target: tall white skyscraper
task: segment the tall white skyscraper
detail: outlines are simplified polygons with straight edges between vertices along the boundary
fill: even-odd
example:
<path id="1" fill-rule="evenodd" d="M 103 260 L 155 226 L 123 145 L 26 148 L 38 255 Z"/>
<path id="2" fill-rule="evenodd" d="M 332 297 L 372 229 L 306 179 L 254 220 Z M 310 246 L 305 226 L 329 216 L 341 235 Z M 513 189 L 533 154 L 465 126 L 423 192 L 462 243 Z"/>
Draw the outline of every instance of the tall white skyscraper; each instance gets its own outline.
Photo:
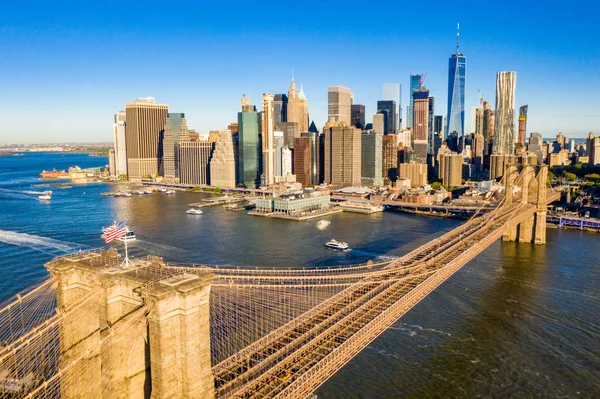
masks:
<path id="1" fill-rule="evenodd" d="M 262 98 L 263 102 L 262 121 L 262 150 L 263 172 L 265 176 L 265 181 L 268 187 L 274 183 L 275 171 L 274 146 L 274 97 L 270 94 L 263 94 Z"/>
<path id="2" fill-rule="evenodd" d="M 513 155 L 515 148 L 515 106 L 516 84 L 517 73 L 513 71 L 509 72 L 498 72 L 496 82 L 496 100 L 495 123 L 495 129 L 493 147 L 493 152 L 505 155 Z"/>
<path id="3" fill-rule="evenodd" d="M 126 139 L 126 111 L 120 111 L 114 115 L 114 134 L 115 168 L 114 172 L 111 170 L 112 175 L 116 176 L 123 175 L 127 175 L 127 162 Z"/>

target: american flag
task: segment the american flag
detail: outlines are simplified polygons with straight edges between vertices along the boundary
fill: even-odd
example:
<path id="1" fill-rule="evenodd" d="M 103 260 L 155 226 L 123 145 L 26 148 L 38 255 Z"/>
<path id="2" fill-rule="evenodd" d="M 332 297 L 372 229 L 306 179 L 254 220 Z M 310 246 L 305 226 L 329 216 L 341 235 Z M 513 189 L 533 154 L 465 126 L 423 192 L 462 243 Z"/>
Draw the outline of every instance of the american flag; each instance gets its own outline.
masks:
<path id="1" fill-rule="evenodd" d="M 122 237 L 126 236 L 127 231 L 127 227 L 125 221 L 121 221 L 120 223 L 114 223 L 114 225 L 107 228 L 103 228 L 102 230 L 104 234 L 104 239 L 107 245 L 114 240 Z"/>

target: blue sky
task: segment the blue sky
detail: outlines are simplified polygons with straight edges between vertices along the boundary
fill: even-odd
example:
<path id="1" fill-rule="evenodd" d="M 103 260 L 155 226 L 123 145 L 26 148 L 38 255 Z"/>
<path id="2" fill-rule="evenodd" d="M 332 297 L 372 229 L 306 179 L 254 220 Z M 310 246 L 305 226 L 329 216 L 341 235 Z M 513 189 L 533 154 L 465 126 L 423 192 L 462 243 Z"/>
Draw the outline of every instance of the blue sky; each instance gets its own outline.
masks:
<path id="1" fill-rule="evenodd" d="M 517 70 L 517 105 L 529 104 L 528 132 L 537 131 L 550 138 L 560 131 L 571 137 L 584 137 L 590 130 L 600 134 L 600 34 L 596 25 L 600 7 L 592 2 L 537 5 L 526 1 L 497 3 L 432 1 L 423 3 L 387 2 L 380 3 L 317 1 L 208 2 L 148 1 L 110 2 L 33 2 L 4 4 L 0 19 L 0 143 L 16 143 L 112 140 L 112 115 L 136 97 L 153 96 L 159 103 L 167 103 L 172 112 L 186 112 L 189 127 L 206 134 L 211 129 L 223 129 L 236 118 L 242 93 L 258 105 L 262 93 L 286 93 L 294 69 L 297 84 L 303 83 L 311 117 L 321 127 L 327 118 L 327 85 L 342 85 L 353 89 L 356 103 L 365 104 L 368 121 L 375 110 L 384 83 L 401 83 L 403 108 L 407 105 L 409 73 L 428 72 L 425 84 L 436 98 L 436 114 L 446 114 L 448 57 L 454 52 L 456 22 L 461 23 L 461 50 L 467 57 L 466 126 L 468 130 L 471 108 L 479 103 L 478 89 L 494 104 L 496 71 Z"/>

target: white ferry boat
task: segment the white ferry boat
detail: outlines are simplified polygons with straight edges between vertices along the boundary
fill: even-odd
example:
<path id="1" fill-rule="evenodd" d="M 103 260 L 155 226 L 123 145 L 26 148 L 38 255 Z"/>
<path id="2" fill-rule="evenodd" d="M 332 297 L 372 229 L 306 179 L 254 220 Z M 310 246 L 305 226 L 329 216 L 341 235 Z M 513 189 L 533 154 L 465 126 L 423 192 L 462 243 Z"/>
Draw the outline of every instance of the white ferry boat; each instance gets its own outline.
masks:
<path id="1" fill-rule="evenodd" d="M 187 209 L 186 214 L 195 215 L 201 215 L 203 214 L 202 210 L 193 208 L 192 208 L 188 210 Z"/>
<path id="2" fill-rule="evenodd" d="M 331 249 L 345 251 L 349 250 L 349 248 L 348 244 L 344 242 L 340 242 L 334 239 L 332 239 L 332 240 L 324 244 L 327 247 Z"/>
<path id="3" fill-rule="evenodd" d="M 42 195 L 38 196 L 38 199 L 44 201 L 49 201 L 51 200 L 51 196 L 47 194 Z"/>

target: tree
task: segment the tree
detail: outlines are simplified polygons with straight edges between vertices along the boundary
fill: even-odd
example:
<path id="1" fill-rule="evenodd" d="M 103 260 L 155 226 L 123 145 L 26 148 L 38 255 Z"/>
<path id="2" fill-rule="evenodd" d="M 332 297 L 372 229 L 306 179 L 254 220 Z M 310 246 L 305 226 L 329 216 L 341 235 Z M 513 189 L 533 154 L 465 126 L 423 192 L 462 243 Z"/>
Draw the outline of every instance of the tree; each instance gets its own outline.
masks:
<path id="1" fill-rule="evenodd" d="M 578 177 L 573 173 L 565 172 L 564 174 L 564 178 L 569 181 L 573 181 Z"/>
<path id="2" fill-rule="evenodd" d="M 590 181 L 596 184 L 600 181 L 600 174 L 596 173 L 592 173 L 592 174 L 585 175 L 585 179 Z"/>
<path id="3" fill-rule="evenodd" d="M 436 181 L 436 182 L 431 183 L 430 185 L 432 189 L 437 191 L 438 190 L 442 187 L 442 186 L 441 182 Z"/>

